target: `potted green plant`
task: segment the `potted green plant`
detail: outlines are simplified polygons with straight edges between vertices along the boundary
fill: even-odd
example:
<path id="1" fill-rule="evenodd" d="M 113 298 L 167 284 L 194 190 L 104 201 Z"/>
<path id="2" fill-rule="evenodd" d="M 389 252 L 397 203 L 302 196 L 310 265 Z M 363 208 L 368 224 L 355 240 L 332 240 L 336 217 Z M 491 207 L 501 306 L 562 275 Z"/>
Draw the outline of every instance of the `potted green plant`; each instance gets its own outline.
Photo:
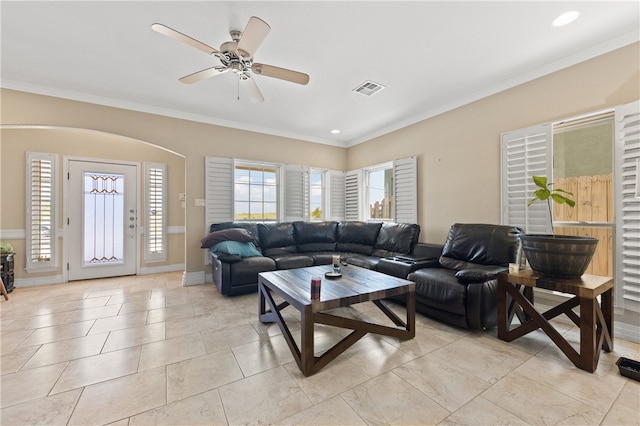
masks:
<path id="1" fill-rule="evenodd" d="M 567 235 L 555 235 L 554 231 L 551 205 L 552 201 L 558 204 L 566 204 L 571 207 L 575 207 L 575 201 L 567 196 L 574 196 L 570 192 L 557 188 L 552 188 L 553 183 L 548 183 L 546 176 L 533 176 L 533 181 L 537 188 L 534 192 L 534 198 L 528 203 L 528 207 L 539 201 L 547 203 L 549 215 L 551 222 L 552 234 L 526 234 L 521 236 L 524 252 L 531 269 L 544 275 L 572 279 L 579 278 L 583 275 L 592 259 L 598 242 L 598 238 Z"/>

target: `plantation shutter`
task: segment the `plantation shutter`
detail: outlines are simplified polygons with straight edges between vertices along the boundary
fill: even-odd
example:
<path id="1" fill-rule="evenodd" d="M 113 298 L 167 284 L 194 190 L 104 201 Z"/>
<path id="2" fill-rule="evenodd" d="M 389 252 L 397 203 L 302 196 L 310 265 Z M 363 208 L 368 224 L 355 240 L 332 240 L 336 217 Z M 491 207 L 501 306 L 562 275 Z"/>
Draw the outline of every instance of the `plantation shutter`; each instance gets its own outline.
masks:
<path id="1" fill-rule="evenodd" d="M 284 221 L 305 221 L 309 219 L 309 167 L 301 166 L 285 165 L 283 169 L 284 207 Z"/>
<path id="2" fill-rule="evenodd" d="M 527 233 L 538 233 L 547 234 L 551 233 L 551 221 L 547 205 L 543 203 L 536 203 L 530 207 L 526 206 L 532 197 L 536 187 L 532 179 L 533 175 L 545 176 L 552 182 L 552 124 L 545 124 L 501 134 L 501 208 L 502 214 L 501 223 L 504 225 L 519 226 Z"/>
<path id="3" fill-rule="evenodd" d="M 345 177 L 345 220 L 356 221 L 361 219 L 360 210 L 361 212 L 360 203 L 360 192 L 362 177 L 362 173 L 360 169 L 359 170 L 346 172 Z"/>
<path id="4" fill-rule="evenodd" d="M 338 171 L 328 171 L 326 175 L 328 178 L 329 197 L 328 216 L 326 216 L 328 220 L 335 220 L 337 221 L 345 219 L 345 173 Z"/>
<path id="5" fill-rule="evenodd" d="M 57 208 L 57 168 L 58 156 L 54 154 L 27 152 L 26 187 L 27 191 L 26 204 L 26 268 L 28 272 L 47 271 L 57 269 L 57 222 L 56 218 Z"/>
<path id="6" fill-rule="evenodd" d="M 636 312 L 640 312 L 640 100 L 632 103 L 618 107 L 615 111 L 615 144 L 614 167 L 616 235 L 616 244 L 617 250 L 615 275 L 617 283 L 617 305 Z"/>
<path id="7" fill-rule="evenodd" d="M 417 162 L 415 156 L 393 161 L 394 195 L 395 203 L 394 220 L 397 222 L 412 223 L 417 223 Z"/>
<path id="8" fill-rule="evenodd" d="M 167 257 L 166 249 L 167 239 L 166 190 L 167 192 L 167 168 L 166 164 L 152 163 L 145 163 L 145 188 L 146 192 L 145 201 L 145 261 L 164 261 Z"/>
<path id="9" fill-rule="evenodd" d="M 230 221 L 234 220 L 233 209 L 234 169 L 234 163 L 233 159 L 227 158 L 205 157 L 205 195 L 206 199 L 205 208 L 205 222 L 206 232 L 208 232 L 210 224 Z"/>

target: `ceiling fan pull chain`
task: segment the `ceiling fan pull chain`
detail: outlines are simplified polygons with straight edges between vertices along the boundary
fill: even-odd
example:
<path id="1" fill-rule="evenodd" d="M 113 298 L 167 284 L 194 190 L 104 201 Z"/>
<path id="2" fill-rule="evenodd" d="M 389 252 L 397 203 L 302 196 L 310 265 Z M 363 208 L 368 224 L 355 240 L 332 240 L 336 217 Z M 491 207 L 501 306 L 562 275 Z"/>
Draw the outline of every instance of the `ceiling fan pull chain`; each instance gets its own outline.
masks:
<path id="1" fill-rule="evenodd" d="M 239 96 L 240 90 L 240 78 L 238 78 L 237 91 L 237 99 L 239 102 L 240 98 Z"/>

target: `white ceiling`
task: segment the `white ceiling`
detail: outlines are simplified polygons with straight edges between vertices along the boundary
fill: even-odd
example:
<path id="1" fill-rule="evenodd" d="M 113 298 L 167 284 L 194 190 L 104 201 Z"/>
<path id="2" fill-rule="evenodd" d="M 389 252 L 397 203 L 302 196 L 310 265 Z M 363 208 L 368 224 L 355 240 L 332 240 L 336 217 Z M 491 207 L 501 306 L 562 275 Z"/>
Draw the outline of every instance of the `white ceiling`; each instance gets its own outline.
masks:
<path id="1" fill-rule="evenodd" d="M 335 1 L 227 1 L 130 1 L 126 2 L 104 1 L 1 1 L 1 87 L 33 92 L 340 146 L 350 146 L 639 40 L 640 14 L 638 1 L 461 2 L 457 1 Z M 266 102 L 256 105 L 243 95 L 237 100 L 237 81 L 230 72 L 192 85 L 181 84 L 177 78 L 219 64 L 219 59 L 152 31 L 150 25 L 158 21 L 216 48 L 230 39 L 229 29 L 242 30 L 252 14 L 268 22 L 272 30 L 255 54 L 255 61 L 308 73 L 311 81 L 305 86 L 263 76 L 255 76 Z M 370 98 L 352 91 L 367 79 L 387 87 Z M 580 17 L 568 26 L 556 28 L 551 25 L 554 18 L 568 10 L 580 10 Z M 342 131 L 337 136 L 330 133 L 334 127 Z"/>

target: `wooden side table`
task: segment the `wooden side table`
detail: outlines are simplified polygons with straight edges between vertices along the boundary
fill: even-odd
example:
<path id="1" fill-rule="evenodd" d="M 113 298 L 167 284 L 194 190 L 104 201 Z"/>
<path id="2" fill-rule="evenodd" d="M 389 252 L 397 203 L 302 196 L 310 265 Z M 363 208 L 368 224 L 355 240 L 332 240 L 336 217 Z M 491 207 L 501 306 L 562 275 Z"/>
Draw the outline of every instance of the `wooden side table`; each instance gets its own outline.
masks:
<path id="1" fill-rule="evenodd" d="M 498 338 L 505 341 L 512 341 L 539 328 L 543 330 L 576 367 L 591 372 L 596 371 L 601 348 L 608 352 L 613 351 L 613 294 L 614 282 L 612 278 L 584 274 L 580 279 L 568 279 L 549 277 L 528 270 L 515 273 L 502 272 L 498 275 L 497 306 Z M 572 298 L 542 313 L 536 310 L 533 303 L 533 291 L 535 287 L 575 295 Z M 580 330 L 580 352 L 576 351 L 548 320 L 565 313 Z M 512 328 L 511 324 L 515 314 L 518 318 L 521 324 Z M 572 310 L 579 305 L 579 315 Z M 598 295 L 601 300 L 598 304 Z"/>

